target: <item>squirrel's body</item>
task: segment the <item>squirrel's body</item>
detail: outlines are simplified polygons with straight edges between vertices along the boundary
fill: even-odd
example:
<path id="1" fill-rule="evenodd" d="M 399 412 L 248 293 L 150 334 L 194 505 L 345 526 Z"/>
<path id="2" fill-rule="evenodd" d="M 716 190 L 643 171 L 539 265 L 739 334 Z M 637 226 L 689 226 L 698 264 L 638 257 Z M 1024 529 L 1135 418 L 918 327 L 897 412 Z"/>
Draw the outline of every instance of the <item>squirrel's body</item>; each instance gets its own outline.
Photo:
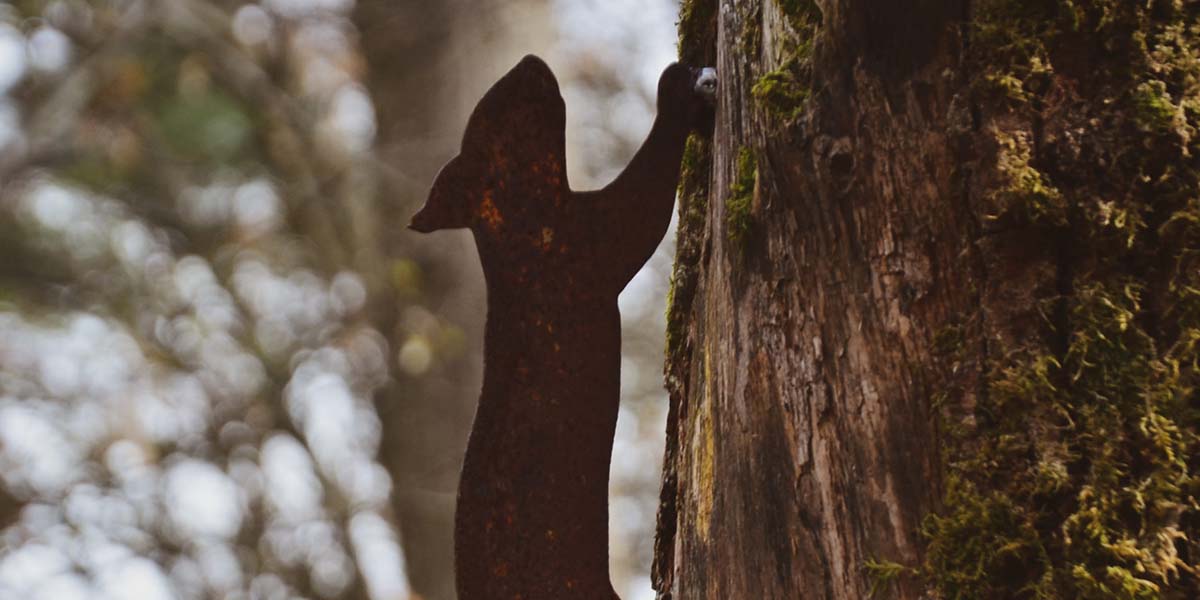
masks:
<path id="1" fill-rule="evenodd" d="M 425 208 L 413 218 L 413 228 L 422 231 L 448 227 L 470 227 L 475 236 L 487 282 L 488 301 L 483 388 L 463 467 L 455 519 L 456 577 L 461 600 L 615 600 L 608 572 L 608 477 L 619 402 L 620 328 L 617 295 L 651 255 L 669 226 L 684 144 L 689 133 L 711 115 L 695 96 L 696 71 L 673 64 L 660 81 L 660 111 L 650 135 L 626 170 L 609 187 L 593 192 L 571 192 L 565 177 L 563 144 L 565 113 L 554 76 L 540 59 L 528 56 L 490 90 L 470 118 L 461 153 L 439 175 Z M 663 111 L 663 102 L 684 104 Z"/>

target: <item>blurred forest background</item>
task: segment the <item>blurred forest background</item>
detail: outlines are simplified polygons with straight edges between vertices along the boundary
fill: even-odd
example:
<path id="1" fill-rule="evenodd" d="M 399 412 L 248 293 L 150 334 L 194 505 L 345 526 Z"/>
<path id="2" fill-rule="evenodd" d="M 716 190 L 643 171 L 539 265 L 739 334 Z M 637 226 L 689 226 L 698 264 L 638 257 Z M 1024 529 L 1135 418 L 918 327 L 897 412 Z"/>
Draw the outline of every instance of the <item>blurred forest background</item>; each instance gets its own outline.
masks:
<path id="1" fill-rule="evenodd" d="M 453 598 L 450 526 L 458 471 L 479 387 L 484 298 L 474 244 L 465 232 L 419 236 L 404 229 L 440 164 L 456 153 L 467 115 L 483 92 L 526 52 L 544 56 L 558 74 L 567 104 L 570 175 L 575 189 L 600 187 L 622 168 L 651 126 L 656 76 L 674 56 L 676 0 L 260 0 L 0 0 L 0 600 L 108 600 L 356 598 L 388 600 Z M 663 300 L 673 250 L 665 246 L 620 299 L 625 326 L 621 414 L 613 466 L 611 547 L 614 584 L 626 599 L 651 598 L 649 576 L 666 404 L 661 384 Z"/>

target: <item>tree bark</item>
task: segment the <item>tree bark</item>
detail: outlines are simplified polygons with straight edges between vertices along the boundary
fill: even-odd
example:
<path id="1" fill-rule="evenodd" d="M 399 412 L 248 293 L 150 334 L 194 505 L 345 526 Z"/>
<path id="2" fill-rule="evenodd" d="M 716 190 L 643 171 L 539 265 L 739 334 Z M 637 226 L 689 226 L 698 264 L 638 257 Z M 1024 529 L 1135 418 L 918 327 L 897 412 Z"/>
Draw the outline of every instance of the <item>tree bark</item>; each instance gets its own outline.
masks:
<path id="1" fill-rule="evenodd" d="M 1195 3 L 1045 2 L 1029 0 L 915 0 L 881 3 L 864 0 L 692 0 L 683 3 L 680 27 L 683 60 L 717 65 L 722 83 L 714 140 L 692 140 L 684 165 L 676 264 L 668 312 L 667 384 L 671 401 L 654 579 L 660 597 L 669 598 L 888 598 L 1189 597 L 1196 589 L 1196 414 L 1193 291 L 1196 278 L 1195 130 L 1197 13 Z"/>

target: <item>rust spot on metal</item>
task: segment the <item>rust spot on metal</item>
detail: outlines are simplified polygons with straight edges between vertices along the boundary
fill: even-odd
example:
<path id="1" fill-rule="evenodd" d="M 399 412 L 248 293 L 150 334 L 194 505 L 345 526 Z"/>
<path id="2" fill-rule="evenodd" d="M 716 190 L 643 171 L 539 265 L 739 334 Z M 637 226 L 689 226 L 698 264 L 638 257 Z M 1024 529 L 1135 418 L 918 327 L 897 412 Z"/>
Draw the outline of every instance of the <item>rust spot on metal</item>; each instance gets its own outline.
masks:
<path id="1" fill-rule="evenodd" d="M 493 200 L 493 193 L 489 190 L 484 193 L 483 201 L 480 204 L 478 213 L 489 228 L 495 231 L 503 224 L 504 220 Z"/>
<path id="2" fill-rule="evenodd" d="M 621 175 L 603 190 L 572 192 L 565 176 L 565 108 L 554 76 L 540 59 L 528 55 L 486 93 L 469 118 L 460 153 L 438 174 L 425 205 L 409 227 L 420 232 L 466 227 L 473 232 L 486 280 L 488 296 L 484 384 L 461 475 L 455 525 L 456 579 L 459 599 L 615 600 L 608 573 L 607 485 L 619 397 L 620 331 L 617 295 L 655 250 L 670 222 L 685 139 L 693 131 L 711 132 L 714 108 L 698 86 L 700 70 L 676 64 L 665 69 L 658 88 L 658 114 L 647 140 Z"/>

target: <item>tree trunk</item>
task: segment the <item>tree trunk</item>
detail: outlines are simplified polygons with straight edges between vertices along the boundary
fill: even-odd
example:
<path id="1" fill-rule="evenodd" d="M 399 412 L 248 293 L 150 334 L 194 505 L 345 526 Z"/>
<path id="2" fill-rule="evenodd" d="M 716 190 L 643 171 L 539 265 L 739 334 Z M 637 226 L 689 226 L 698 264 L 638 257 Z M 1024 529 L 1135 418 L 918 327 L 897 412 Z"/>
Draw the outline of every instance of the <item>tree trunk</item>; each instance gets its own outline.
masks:
<path id="1" fill-rule="evenodd" d="M 991 598 L 1194 597 L 1197 592 L 1197 344 L 1200 334 L 1200 294 L 1196 290 L 1200 211 L 1194 162 L 1200 112 L 1197 4 L 1174 1 L 914 0 L 887 3 L 849 0 L 689 0 L 681 7 L 681 53 L 687 62 L 717 65 L 721 80 L 717 130 L 711 142 L 693 139 L 685 157 L 676 263 L 668 312 L 667 384 L 671 401 L 654 579 L 661 598 L 697 598 Z"/>

